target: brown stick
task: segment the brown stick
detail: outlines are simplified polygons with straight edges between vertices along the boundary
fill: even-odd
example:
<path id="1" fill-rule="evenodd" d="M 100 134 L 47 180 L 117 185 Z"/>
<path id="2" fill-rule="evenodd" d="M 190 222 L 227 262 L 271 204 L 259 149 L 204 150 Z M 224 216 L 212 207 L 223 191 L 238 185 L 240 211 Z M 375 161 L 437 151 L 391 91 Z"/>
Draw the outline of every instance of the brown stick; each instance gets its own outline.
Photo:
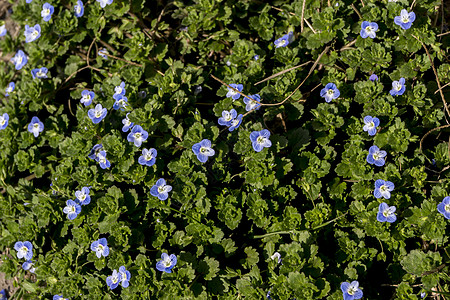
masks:
<path id="1" fill-rule="evenodd" d="M 433 129 L 432 129 L 425 134 L 422 138 L 420 142 L 419 150 L 422 150 L 422 145 L 423 141 L 431 132 L 445 128 L 450 127 L 450 124 L 448 124 L 446 125 L 440 126 Z"/>

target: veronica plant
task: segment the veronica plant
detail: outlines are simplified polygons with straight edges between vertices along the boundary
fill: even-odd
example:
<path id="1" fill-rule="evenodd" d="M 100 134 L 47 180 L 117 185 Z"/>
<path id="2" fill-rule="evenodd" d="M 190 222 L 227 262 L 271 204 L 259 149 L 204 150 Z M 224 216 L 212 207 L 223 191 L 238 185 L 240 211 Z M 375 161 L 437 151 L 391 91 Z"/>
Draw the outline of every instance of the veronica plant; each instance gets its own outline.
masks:
<path id="1" fill-rule="evenodd" d="M 33 246 L 29 241 L 21 242 L 23 241 L 19 241 L 15 243 L 14 248 L 17 252 L 17 258 L 21 259 L 24 258 L 27 260 L 31 260 L 31 259 L 33 256 Z"/>
<path id="2" fill-rule="evenodd" d="M 391 195 L 391 193 L 390 192 L 394 190 L 395 186 L 392 182 L 388 181 L 384 181 L 384 180 L 379 179 L 375 181 L 375 184 L 374 195 L 377 199 L 382 197 L 386 199 L 390 199 Z"/>
<path id="3" fill-rule="evenodd" d="M 270 134 L 269 130 L 265 129 L 264 129 L 260 131 L 253 131 L 250 135 L 250 141 L 251 139 L 253 149 L 257 152 L 261 151 L 265 148 L 271 147 L 273 143 L 269 140 Z"/>
<path id="4" fill-rule="evenodd" d="M 397 219 L 396 214 L 395 216 L 396 207 L 394 206 L 389 206 L 385 203 L 384 202 L 379 205 L 379 209 L 377 215 L 377 220 L 380 222 L 387 222 L 392 223 L 396 221 Z"/>
<path id="5" fill-rule="evenodd" d="M 153 196 L 158 197 L 158 199 L 162 200 L 166 200 L 168 197 L 168 193 L 172 190 L 172 186 L 166 184 L 166 181 L 163 179 L 161 178 L 157 180 L 157 182 L 152 187 L 150 190 L 150 194 Z"/>
<path id="6" fill-rule="evenodd" d="M 366 159 L 366 161 L 370 164 L 375 164 L 375 165 L 380 167 L 384 165 L 385 163 L 385 158 L 387 154 L 387 152 L 383 150 L 381 150 L 376 146 L 374 145 L 369 148 L 369 153 Z"/>
<path id="7" fill-rule="evenodd" d="M 372 39 L 376 37 L 376 32 L 378 29 L 378 24 L 374 22 L 363 21 L 361 25 L 360 37 L 365 38 L 369 37 L 372 38 Z"/>
<path id="8" fill-rule="evenodd" d="M 169 255 L 166 253 L 162 253 L 161 258 L 161 260 L 157 262 L 156 267 L 157 270 L 168 273 L 171 273 L 173 268 L 177 263 L 177 259 L 176 255 L 173 254 Z"/>
<path id="9" fill-rule="evenodd" d="M 450 197 L 448 196 L 447 196 L 443 198 L 442 202 L 437 205 L 437 208 L 438 212 L 442 214 L 446 219 L 450 219 Z"/>
<path id="10" fill-rule="evenodd" d="M 25 42 L 28 43 L 32 42 L 39 38 L 41 35 L 41 28 L 39 24 L 34 25 L 36 26 L 30 27 L 29 25 L 25 25 L 25 29 L 24 33 L 25 37 Z"/>
<path id="11" fill-rule="evenodd" d="M 44 129 L 44 124 L 40 121 L 38 117 L 34 116 L 31 121 L 28 125 L 28 131 L 33 134 L 35 138 L 39 136 L 39 135 Z"/>
<path id="12" fill-rule="evenodd" d="M 203 139 L 202 141 L 193 145 L 192 148 L 193 153 L 197 156 L 197 158 L 200 162 L 205 163 L 208 159 L 210 156 L 214 156 L 215 152 L 211 147 L 211 141 L 207 139 Z"/>
<path id="13" fill-rule="evenodd" d="M 394 19 L 394 23 L 397 25 L 401 26 L 401 28 L 405 30 L 410 28 L 415 20 L 416 16 L 414 12 L 412 12 L 408 13 L 406 9 L 402 9 L 400 15 L 401 16 L 396 16 Z"/>
<path id="14" fill-rule="evenodd" d="M 328 83 L 320 92 L 320 96 L 324 98 L 327 103 L 331 102 L 333 99 L 337 99 L 340 95 L 340 91 L 338 90 L 336 85 L 333 83 Z"/>
<path id="15" fill-rule="evenodd" d="M 91 250 L 95 252 L 97 257 L 99 258 L 108 256 L 110 251 L 108 245 L 107 247 L 107 242 L 106 238 L 100 238 L 99 240 L 92 242 L 91 247 L 90 245 Z"/>

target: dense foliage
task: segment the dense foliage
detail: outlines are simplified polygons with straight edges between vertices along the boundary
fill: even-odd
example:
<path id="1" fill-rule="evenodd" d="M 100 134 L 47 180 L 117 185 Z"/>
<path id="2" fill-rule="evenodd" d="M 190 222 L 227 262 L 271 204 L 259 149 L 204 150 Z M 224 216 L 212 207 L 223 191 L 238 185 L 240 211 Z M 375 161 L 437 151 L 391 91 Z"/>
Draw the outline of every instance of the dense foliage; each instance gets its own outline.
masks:
<path id="1" fill-rule="evenodd" d="M 448 14 L 440 1 L 312 0 L 183 0 L 177 1 L 147 0 L 18 0 L 6 17 L 21 27 L 17 37 L 7 32 L 0 38 L 2 104 L 0 108 L 0 249 L 3 253 L 0 271 L 18 281 L 17 299 L 327 299 L 415 299 L 450 294 L 449 272 L 450 172 L 449 110 L 445 102 L 450 100 L 450 76 Z"/>

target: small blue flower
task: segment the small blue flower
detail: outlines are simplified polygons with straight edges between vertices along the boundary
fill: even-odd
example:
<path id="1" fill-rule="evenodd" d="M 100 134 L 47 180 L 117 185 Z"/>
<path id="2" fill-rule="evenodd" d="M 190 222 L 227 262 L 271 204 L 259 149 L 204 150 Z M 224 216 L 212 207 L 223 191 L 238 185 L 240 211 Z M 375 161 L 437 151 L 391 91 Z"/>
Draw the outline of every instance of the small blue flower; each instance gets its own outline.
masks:
<path id="1" fill-rule="evenodd" d="M 375 181 L 375 183 L 374 196 L 378 199 L 382 197 L 386 199 L 390 199 L 391 195 L 391 193 L 390 192 L 394 190 L 395 186 L 392 182 L 388 181 L 384 181 L 384 180 L 379 179 Z"/>
<path id="2" fill-rule="evenodd" d="M 113 3 L 113 0 L 97 0 L 95 1 L 99 2 L 101 7 L 104 8 L 107 4 L 109 5 Z"/>
<path id="3" fill-rule="evenodd" d="M 124 110 L 127 105 L 128 100 L 127 97 L 121 94 L 116 94 L 112 97 L 116 100 L 113 106 L 114 109 L 117 110 L 120 108 L 121 111 L 125 111 Z"/>
<path id="4" fill-rule="evenodd" d="M 8 126 L 9 122 L 9 115 L 6 113 L 2 114 L 4 115 L 0 115 L 0 130 L 2 130 L 6 128 Z"/>
<path id="5" fill-rule="evenodd" d="M 272 146 L 272 144 L 270 140 L 269 141 L 270 134 L 269 130 L 265 129 L 264 129 L 260 131 L 253 131 L 250 135 L 250 141 L 251 139 L 253 149 L 257 152 L 259 152 L 263 150 L 263 148 L 267 147 L 267 148 Z"/>
<path id="6" fill-rule="evenodd" d="M 5 36 L 7 32 L 5 25 L 1 25 L 0 28 L 0 37 Z"/>
<path id="7" fill-rule="evenodd" d="M 41 36 L 41 28 L 39 24 L 37 24 L 33 27 L 28 26 L 30 25 L 25 25 L 25 29 L 24 34 L 26 39 L 26 43 L 32 42 L 34 41 Z"/>
<path id="8" fill-rule="evenodd" d="M 47 75 L 48 69 L 45 67 L 41 67 L 43 68 L 34 69 L 33 68 L 31 72 L 33 79 L 37 78 L 39 79 L 43 79 L 48 78 Z"/>
<path id="9" fill-rule="evenodd" d="M 47 22 L 51 19 L 51 17 L 54 12 L 54 7 L 48 3 L 44 3 L 43 6 L 41 13 L 41 15 L 44 21 Z"/>
<path id="10" fill-rule="evenodd" d="M 74 6 L 75 16 L 78 18 L 82 16 L 83 16 L 84 12 L 84 5 L 82 1 L 78 0 L 77 0 L 77 4 Z"/>
<path id="11" fill-rule="evenodd" d="M 442 202 L 437 205 L 437 208 L 438 212 L 442 214 L 446 219 L 450 219 L 450 197 L 448 196 L 446 196 L 442 201 Z"/>
<path id="12" fill-rule="evenodd" d="M 53 298 L 53 300 L 68 300 L 68 299 L 63 297 L 63 296 L 58 295 L 54 295 Z M 28 1 L 27 3 L 29 3 Z M 31 0 L 30 1 L 31 3 Z"/>
<path id="13" fill-rule="evenodd" d="M 102 107 L 102 105 L 101 104 L 97 104 L 94 109 L 90 109 L 88 112 L 88 117 L 91 119 L 94 124 L 97 124 L 104 119 L 107 113 L 107 109 Z"/>
<path id="14" fill-rule="evenodd" d="M 32 244 L 28 241 L 22 242 L 23 241 L 19 241 L 15 243 L 14 248 L 17 252 L 17 258 L 22 259 L 20 258 L 24 258 L 27 260 L 31 260 L 31 259 L 33 255 L 33 248 Z"/>
<path id="15" fill-rule="evenodd" d="M 359 299 L 363 297 L 363 293 L 361 289 L 359 289 L 359 283 L 358 281 L 354 281 L 350 283 L 346 282 L 341 283 L 341 284 L 340 288 L 343 293 L 343 299 L 346 300 L 352 300 Z"/>
<path id="16" fill-rule="evenodd" d="M 246 105 L 246 111 L 256 110 L 260 110 L 259 109 L 261 106 L 260 102 L 261 102 L 260 96 L 259 94 L 255 94 L 253 95 L 249 95 L 250 98 L 246 97 L 243 100 Z M 253 101 L 254 99 L 256 101 Z M 253 100 L 251 100 L 252 98 Z"/>
<path id="17" fill-rule="evenodd" d="M 405 78 L 401 77 L 399 81 L 393 81 L 392 84 L 392 88 L 390 91 L 390 93 L 392 96 L 401 95 L 405 92 Z"/>
<path id="18" fill-rule="evenodd" d="M 236 91 L 230 88 L 231 87 L 239 91 L 240 92 L 242 92 L 243 88 L 243 85 L 241 84 L 230 84 L 230 87 L 227 87 L 228 91 L 226 95 L 227 98 L 230 97 L 234 100 L 232 101 L 239 99 L 241 95 Z"/>
<path id="19" fill-rule="evenodd" d="M 385 164 L 385 160 L 384 158 L 387 154 L 387 152 L 383 150 L 381 150 L 376 146 L 374 145 L 369 148 L 369 153 L 366 160 L 370 164 L 375 164 L 375 165 L 380 167 L 384 165 Z"/>
<path id="20" fill-rule="evenodd" d="M 119 284 L 121 282 L 122 278 L 121 274 L 115 269 L 114 268 L 112 275 L 107 277 L 106 280 L 106 282 L 108 286 L 111 290 L 115 289 Z"/>
<path id="21" fill-rule="evenodd" d="M 259 59 L 259 55 L 255 54 L 257 55 L 254 55 L 253 59 L 254 57 L 254 60 L 258 60 Z"/>
<path id="22" fill-rule="evenodd" d="M 379 205 L 379 210 L 377 214 L 377 220 L 380 222 L 387 222 L 391 223 L 395 222 L 397 218 L 395 214 L 396 208 L 397 207 L 393 206 L 390 207 L 385 203 L 384 202 Z"/>
<path id="23" fill-rule="evenodd" d="M 157 154 L 157 150 L 153 148 L 150 148 L 148 151 L 145 147 L 142 151 L 142 155 L 140 156 L 138 160 L 139 164 L 143 165 L 150 166 L 154 165 L 156 160 Z"/>
<path id="24" fill-rule="evenodd" d="M 168 193 L 172 190 L 172 186 L 168 185 L 166 185 L 166 181 L 164 179 L 160 178 L 161 179 L 158 179 L 155 185 L 153 185 L 150 191 L 150 194 L 153 196 L 158 197 L 158 199 L 162 200 L 166 200 L 168 197 Z"/>
<path id="25" fill-rule="evenodd" d="M 218 120 L 218 124 L 220 125 L 227 126 L 227 127 L 231 126 L 231 121 L 235 118 L 237 117 L 237 111 L 234 109 L 229 110 L 231 111 L 225 111 L 227 110 L 222 111 L 222 118 L 221 116 Z"/>
<path id="26" fill-rule="evenodd" d="M 279 252 L 274 252 L 274 254 L 270 257 L 272 260 L 276 260 L 279 265 L 282 262 L 281 255 Z"/>
<path id="27" fill-rule="evenodd" d="M 197 143 L 192 146 L 192 150 L 197 157 L 197 158 L 200 162 L 205 163 L 208 159 L 209 156 L 214 156 L 215 152 L 211 147 L 211 141 L 207 139 L 203 139 L 201 142 Z"/>
<path id="28" fill-rule="evenodd" d="M 266 299 L 269 300 L 273 300 L 270 295 L 271 293 L 271 291 L 269 290 L 266 295 Z"/>
<path id="29" fill-rule="evenodd" d="M 122 130 L 124 132 L 126 132 L 135 124 L 133 123 L 129 120 L 128 115 L 131 113 L 127 113 L 126 116 L 126 118 L 122 120 L 123 125 Z"/>
<path id="30" fill-rule="evenodd" d="M 130 133 L 128 134 L 127 139 L 129 142 L 133 142 L 136 147 L 140 147 L 143 141 L 145 141 L 148 137 L 148 132 L 144 130 L 143 129 L 140 125 L 135 125 L 132 129 Z"/>
<path id="31" fill-rule="evenodd" d="M 170 256 L 166 253 L 162 253 L 161 258 L 161 260 L 157 262 L 156 267 L 157 270 L 168 273 L 171 273 L 172 268 L 177 264 L 177 259 L 176 255 L 172 254 Z"/>
<path id="32" fill-rule="evenodd" d="M 339 91 L 334 83 L 328 83 L 320 92 L 320 96 L 324 98 L 327 103 L 331 102 L 331 100 L 336 99 L 340 96 L 340 91 Z"/>
<path id="33" fill-rule="evenodd" d="M 1 290 L 0 291 L 0 300 L 7 300 L 7 296 L 6 291 L 7 290 L 3 289 Z"/>
<path id="34" fill-rule="evenodd" d="M 28 60 L 27 61 L 27 57 L 25 54 L 22 50 L 18 50 L 18 51 L 13 58 L 10 59 L 10 60 L 14 65 L 15 63 L 15 68 L 16 70 L 20 70 L 23 66 L 25 66 Z"/>
<path id="35" fill-rule="evenodd" d="M 110 163 L 106 158 L 106 151 L 102 150 L 100 150 L 97 156 L 99 164 L 102 169 L 105 169 L 110 167 Z"/>
<path id="36" fill-rule="evenodd" d="M 130 272 L 126 270 L 125 266 L 121 266 L 119 269 L 119 272 L 121 276 L 121 283 L 122 287 L 127 288 L 129 286 L 129 282 L 131 278 L 131 274 Z"/>
<path id="37" fill-rule="evenodd" d="M 92 91 L 87 90 L 83 90 L 81 94 L 82 98 L 81 97 L 80 102 L 84 104 L 85 106 L 89 106 L 92 102 L 95 97 L 95 93 Z"/>
<path id="38" fill-rule="evenodd" d="M 291 41 L 292 43 L 293 37 L 293 33 L 292 31 L 282 37 L 276 40 L 275 39 L 274 45 L 275 43 L 275 48 L 284 47 L 286 47 Z"/>
<path id="39" fill-rule="evenodd" d="M 5 96 L 9 96 L 9 94 L 13 92 L 15 88 L 15 84 L 14 82 L 10 82 L 5 90 Z"/>
<path id="40" fill-rule="evenodd" d="M 370 74 L 369 80 L 371 80 L 373 82 L 378 80 L 378 76 L 376 74 L 372 74 L 371 76 Z"/>
<path id="41" fill-rule="evenodd" d="M 102 57 L 104 59 L 108 59 L 108 55 L 107 57 L 108 51 L 104 48 L 100 48 L 98 51 L 98 55 Z"/>
<path id="42" fill-rule="evenodd" d="M 31 0 L 26 0 L 26 3 L 31 3 L 33 1 Z"/>
<path id="43" fill-rule="evenodd" d="M 99 240 L 95 241 L 91 244 L 90 249 L 95 252 L 97 257 L 100 258 L 103 256 L 105 257 L 109 255 L 109 247 L 107 246 L 107 242 L 106 238 L 100 238 Z"/>
<path id="44" fill-rule="evenodd" d="M 372 136 L 376 134 L 377 132 L 377 127 L 379 126 L 380 122 L 378 118 L 370 116 L 366 116 L 365 118 L 364 116 L 364 124 L 363 130 L 368 132 L 369 135 Z"/>
<path id="45" fill-rule="evenodd" d="M 63 210 L 64 213 L 67 214 L 68 219 L 71 220 L 75 219 L 77 216 L 81 211 L 81 206 L 76 202 L 72 200 L 67 200 L 66 203 L 66 205 Z"/>
<path id="46" fill-rule="evenodd" d="M 243 115 L 241 114 L 240 113 L 237 117 L 232 120 L 231 119 L 230 125 L 228 129 L 231 132 L 235 129 L 239 127 L 242 122 Z"/>
<path id="47" fill-rule="evenodd" d="M 28 261 L 25 261 L 22 265 L 23 270 L 28 271 L 28 269 L 31 273 L 35 273 L 35 268 L 33 267 L 34 263 L 30 260 L 26 260 Z"/>
<path id="48" fill-rule="evenodd" d="M 378 24 L 374 22 L 363 21 L 361 25 L 360 37 L 365 38 L 369 37 L 372 38 L 372 39 L 376 37 L 376 32 L 378 29 Z"/>
<path id="49" fill-rule="evenodd" d="M 416 17 L 415 13 L 414 12 L 408 13 L 406 9 L 402 9 L 400 15 L 401 16 L 396 16 L 394 19 L 394 23 L 400 26 L 401 26 L 401 28 L 405 30 L 410 28 Z"/>
<path id="50" fill-rule="evenodd" d="M 125 95 L 126 92 L 125 87 L 125 82 L 122 81 L 120 85 L 115 87 L 115 94 L 113 95 Z M 116 99 L 118 98 L 113 98 Z"/>
<path id="51" fill-rule="evenodd" d="M 33 134 L 35 138 L 39 136 L 40 132 L 42 132 L 44 129 L 44 124 L 40 121 L 38 117 L 34 116 L 28 126 L 28 131 Z"/>
<path id="52" fill-rule="evenodd" d="M 98 155 L 101 150 L 103 150 L 103 148 L 102 144 L 96 144 L 92 149 L 88 155 L 88 158 L 93 159 L 96 161 L 98 161 Z"/>
<path id="53" fill-rule="evenodd" d="M 91 200 L 90 194 L 90 190 L 88 187 L 84 187 L 80 190 L 75 191 L 75 195 L 76 199 L 80 202 L 81 205 L 85 205 L 89 204 Z"/>

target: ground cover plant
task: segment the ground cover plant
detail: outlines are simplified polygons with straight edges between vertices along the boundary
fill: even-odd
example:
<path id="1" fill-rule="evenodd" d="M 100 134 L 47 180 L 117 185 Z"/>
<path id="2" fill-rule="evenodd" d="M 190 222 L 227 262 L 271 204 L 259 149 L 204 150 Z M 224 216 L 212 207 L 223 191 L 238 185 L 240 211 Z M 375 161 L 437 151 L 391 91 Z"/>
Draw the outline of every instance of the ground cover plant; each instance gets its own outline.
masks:
<path id="1" fill-rule="evenodd" d="M 19 289 L 8 299 L 445 299 L 449 297 L 450 149 L 449 121 L 450 78 L 448 6 L 440 1 L 352 1 L 318 0 L 278 1 L 234 0 L 156 1 L 136 0 L 20 0 L 11 2 L 0 26 L 1 69 L 0 150 L 0 269 Z M 12 34 L 8 21 L 20 26 L 19 34 Z"/>

